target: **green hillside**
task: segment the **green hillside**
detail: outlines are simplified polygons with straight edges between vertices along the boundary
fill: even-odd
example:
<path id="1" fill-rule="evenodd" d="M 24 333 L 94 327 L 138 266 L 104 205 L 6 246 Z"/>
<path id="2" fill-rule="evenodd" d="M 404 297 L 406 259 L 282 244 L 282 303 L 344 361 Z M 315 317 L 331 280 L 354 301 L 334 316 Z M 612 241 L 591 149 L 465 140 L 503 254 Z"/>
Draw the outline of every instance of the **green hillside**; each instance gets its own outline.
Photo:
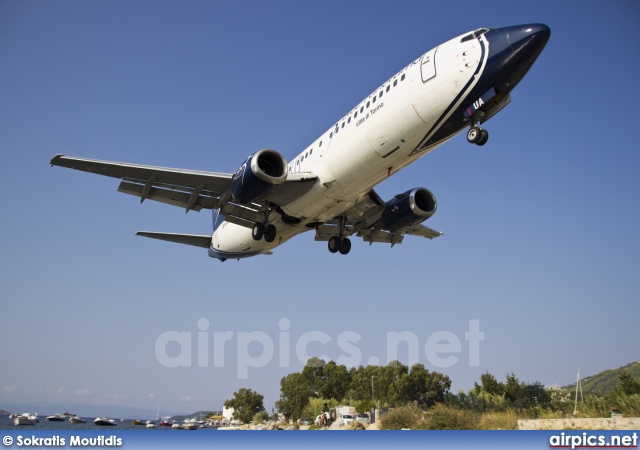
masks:
<path id="1" fill-rule="evenodd" d="M 605 370 L 595 375 L 581 378 L 583 394 L 592 393 L 600 395 L 605 395 L 611 393 L 615 388 L 619 381 L 619 373 L 624 370 L 629 370 L 635 379 L 640 379 L 640 361 L 635 361 L 617 369 Z M 570 384 L 572 385 L 565 386 L 565 388 L 575 393 L 576 383 Z"/>

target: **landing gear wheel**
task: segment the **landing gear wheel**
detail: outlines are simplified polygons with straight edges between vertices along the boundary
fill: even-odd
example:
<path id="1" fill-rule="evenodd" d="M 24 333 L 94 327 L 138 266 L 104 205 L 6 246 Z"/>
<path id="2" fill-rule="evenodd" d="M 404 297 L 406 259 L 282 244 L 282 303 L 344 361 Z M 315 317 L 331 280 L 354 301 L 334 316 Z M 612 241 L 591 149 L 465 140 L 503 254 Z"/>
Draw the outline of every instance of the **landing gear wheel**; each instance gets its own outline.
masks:
<path id="1" fill-rule="evenodd" d="M 261 240 L 263 237 L 265 230 L 265 226 L 261 223 L 255 223 L 252 230 L 252 238 L 257 241 Z"/>
<path id="2" fill-rule="evenodd" d="M 328 248 L 331 253 L 335 253 L 339 251 L 341 247 L 341 243 L 340 239 L 336 236 L 331 236 L 328 242 Z"/>
<path id="3" fill-rule="evenodd" d="M 476 142 L 476 145 L 481 146 L 485 145 L 488 140 L 489 136 L 488 132 L 486 130 L 482 129 L 481 131 L 481 135 L 480 139 Z"/>
<path id="4" fill-rule="evenodd" d="M 468 130 L 467 135 L 467 139 L 469 143 L 477 143 L 482 137 L 482 129 L 477 126 L 474 125 Z"/>
<path id="5" fill-rule="evenodd" d="M 351 243 L 350 239 L 346 238 L 343 238 L 340 246 L 339 251 L 342 255 L 347 255 L 350 251 L 351 247 Z"/>
<path id="6" fill-rule="evenodd" d="M 264 236 L 265 241 L 269 243 L 273 242 L 275 240 L 277 231 L 275 226 L 270 224 L 266 226 Z"/>

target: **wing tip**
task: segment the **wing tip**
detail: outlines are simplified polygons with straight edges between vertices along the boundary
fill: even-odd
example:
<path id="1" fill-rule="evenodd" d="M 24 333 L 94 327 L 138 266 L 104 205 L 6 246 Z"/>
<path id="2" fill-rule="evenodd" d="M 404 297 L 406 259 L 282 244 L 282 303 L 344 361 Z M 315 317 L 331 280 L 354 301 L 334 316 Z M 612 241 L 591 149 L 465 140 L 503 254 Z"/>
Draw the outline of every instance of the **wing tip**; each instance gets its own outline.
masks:
<path id="1" fill-rule="evenodd" d="M 50 161 L 50 165 L 53 167 L 54 165 L 58 165 L 59 164 L 55 164 L 65 155 L 61 154 L 57 154 L 53 156 Z"/>

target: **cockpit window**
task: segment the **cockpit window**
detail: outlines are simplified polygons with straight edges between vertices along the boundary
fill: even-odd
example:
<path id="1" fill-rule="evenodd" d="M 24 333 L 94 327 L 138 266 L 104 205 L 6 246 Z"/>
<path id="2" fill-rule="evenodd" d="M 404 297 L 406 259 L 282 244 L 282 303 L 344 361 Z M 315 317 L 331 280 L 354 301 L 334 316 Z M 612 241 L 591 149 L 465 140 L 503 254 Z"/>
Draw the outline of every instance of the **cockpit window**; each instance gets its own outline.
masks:
<path id="1" fill-rule="evenodd" d="M 460 42 L 466 42 L 479 37 L 489 31 L 489 29 L 485 28 L 481 28 L 463 37 Z"/>

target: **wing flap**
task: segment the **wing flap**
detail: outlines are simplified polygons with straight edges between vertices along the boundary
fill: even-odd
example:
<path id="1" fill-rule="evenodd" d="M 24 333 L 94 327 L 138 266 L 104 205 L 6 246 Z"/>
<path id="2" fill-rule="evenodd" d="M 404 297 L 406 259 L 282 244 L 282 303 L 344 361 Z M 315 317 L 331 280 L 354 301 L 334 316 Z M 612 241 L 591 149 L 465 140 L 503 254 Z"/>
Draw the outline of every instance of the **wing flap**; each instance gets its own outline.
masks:
<path id="1" fill-rule="evenodd" d="M 417 224 L 409 227 L 405 227 L 402 232 L 409 235 L 416 236 L 424 237 L 430 239 L 430 240 L 443 235 L 444 233 L 432 229 L 421 224 Z"/>
<path id="2" fill-rule="evenodd" d="M 192 194 L 171 190 L 156 188 L 152 187 L 148 191 L 144 198 L 183 208 L 187 207 L 192 197 Z M 217 198 L 208 197 L 203 195 L 197 195 L 189 210 L 199 211 L 203 208 L 211 209 L 215 207 L 217 203 Z M 125 193 L 142 198 L 145 187 L 144 185 L 122 181 L 118 188 L 118 192 Z"/>
<path id="3" fill-rule="evenodd" d="M 371 243 L 387 243 L 392 245 L 398 244 L 403 242 L 404 236 L 402 232 L 397 232 L 393 233 L 385 230 L 375 229 L 366 229 L 358 232 L 358 236 L 362 237 L 363 241 Z"/>
<path id="4" fill-rule="evenodd" d="M 182 234 L 170 233 L 148 232 L 141 231 L 143 232 L 137 232 L 136 235 L 150 238 L 162 240 L 176 243 L 189 245 L 206 248 L 209 248 L 211 241 L 211 236 L 205 235 L 198 235 Z"/>
<path id="5" fill-rule="evenodd" d="M 251 208 L 232 203 L 227 203 L 222 207 L 221 211 L 226 217 L 233 216 L 253 223 L 260 222 L 264 222 L 264 215 L 259 213 L 256 209 Z"/>

